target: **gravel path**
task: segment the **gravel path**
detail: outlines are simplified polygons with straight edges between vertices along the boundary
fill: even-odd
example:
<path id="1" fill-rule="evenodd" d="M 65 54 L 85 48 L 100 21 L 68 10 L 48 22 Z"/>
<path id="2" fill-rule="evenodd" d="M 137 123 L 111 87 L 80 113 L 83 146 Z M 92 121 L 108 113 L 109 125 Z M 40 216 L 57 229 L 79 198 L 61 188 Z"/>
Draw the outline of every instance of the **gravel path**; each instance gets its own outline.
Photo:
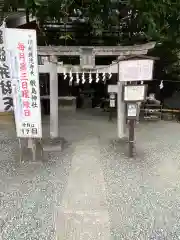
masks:
<path id="1" fill-rule="evenodd" d="M 10 130 L 1 129 L 1 135 L 0 139 L 1 143 L 0 178 L 1 182 L 0 187 L 0 226 L 1 236 L 3 240 L 43 240 L 47 239 L 48 240 L 55 239 L 56 234 L 55 229 L 56 206 L 61 202 L 68 178 L 68 173 L 71 166 L 72 152 L 71 147 L 61 153 L 49 155 L 49 160 L 45 164 L 39 161 L 33 163 L 31 159 L 30 160 L 20 164 L 16 157 L 18 146 L 14 138 L 10 139 Z"/>
<path id="2" fill-rule="evenodd" d="M 137 155 L 136 159 L 128 159 L 125 155 L 127 146 L 121 146 L 116 142 L 112 141 L 110 145 L 105 144 L 101 151 L 101 162 L 107 186 L 107 197 L 108 201 L 112 235 L 114 239 L 131 240 L 147 240 L 145 239 L 171 240 L 180 239 L 180 147 L 179 124 L 167 122 L 141 124 L 136 131 L 137 141 L 136 147 Z"/>
<path id="3" fill-rule="evenodd" d="M 34 163 L 30 160 L 20 164 L 17 159 L 17 144 L 12 129 L 0 127 L 0 148 L 1 152 L 0 159 L 0 231 L 2 240 L 45 240 L 59 240 L 64 239 L 71 240 L 86 240 L 91 239 L 108 240 L 157 240 L 180 240 L 180 133 L 180 124 L 171 122 L 141 123 L 136 129 L 136 147 L 137 155 L 135 159 L 127 159 L 127 145 L 116 142 L 116 123 L 108 123 L 108 117 L 95 112 L 83 114 L 79 113 L 75 115 L 64 111 L 60 116 L 60 136 L 64 137 L 69 143 L 61 153 L 50 154 L 47 162 L 38 161 Z M 45 132 L 48 131 L 46 123 Z"/>

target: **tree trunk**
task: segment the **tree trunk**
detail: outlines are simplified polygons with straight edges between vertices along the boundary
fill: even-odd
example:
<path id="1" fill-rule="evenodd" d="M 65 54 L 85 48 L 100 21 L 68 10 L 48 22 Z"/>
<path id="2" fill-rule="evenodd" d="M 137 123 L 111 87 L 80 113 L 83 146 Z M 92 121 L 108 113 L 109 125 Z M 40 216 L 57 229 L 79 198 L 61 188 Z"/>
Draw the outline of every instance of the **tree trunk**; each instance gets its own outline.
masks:
<path id="1" fill-rule="evenodd" d="M 29 9 L 27 7 L 26 12 L 26 23 L 29 23 Z"/>

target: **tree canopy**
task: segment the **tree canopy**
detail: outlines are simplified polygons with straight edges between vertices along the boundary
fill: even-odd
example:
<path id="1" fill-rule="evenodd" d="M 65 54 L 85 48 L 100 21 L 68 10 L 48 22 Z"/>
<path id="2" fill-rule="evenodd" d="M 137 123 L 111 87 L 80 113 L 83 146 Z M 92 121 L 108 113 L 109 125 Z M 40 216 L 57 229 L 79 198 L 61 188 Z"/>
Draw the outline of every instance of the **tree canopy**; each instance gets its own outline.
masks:
<path id="1" fill-rule="evenodd" d="M 86 24 L 88 24 L 91 35 L 100 36 L 107 32 L 110 34 L 116 30 L 118 33 L 118 39 L 117 43 L 126 42 L 132 42 L 134 43 L 141 39 L 161 41 L 172 40 L 179 43 L 180 29 L 180 1 L 168 0 L 101 0 L 5 0 L 4 10 L 14 10 L 18 8 L 18 6 L 24 6 L 29 14 L 36 16 L 42 28 L 47 25 L 47 22 L 60 23 L 65 25 L 69 22 L 72 22 L 74 16 L 74 21 Z M 73 38 L 74 36 L 69 31 L 69 37 Z"/>
<path id="2" fill-rule="evenodd" d="M 92 39 L 96 37 L 104 39 L 101 45 L 135 44 L 150 41 L 157 41 L 157 47 L 154 53 L 151 53 L 161 58 L 161 65 L 159 66 L 160 78 L 167 77 L 170 72 L 173 77 L 179 78 L 179 68 L 180 30 L 180 1 L 168 0 L 84 0 L 5 0 L 4 11 L 11 10 L 17 10 L 18 6 L 25 7 L 26 10 L 27 20 L 29 15 L 36 16 L 42 33 L 46 38 L 48 44 L 71 44 L 80 45 L 85 44 L 94 45 Z M 78 31 L 73 31 L 69 26 L 71 25 L 76 26 L 82 26 L 80 36 Z"/>

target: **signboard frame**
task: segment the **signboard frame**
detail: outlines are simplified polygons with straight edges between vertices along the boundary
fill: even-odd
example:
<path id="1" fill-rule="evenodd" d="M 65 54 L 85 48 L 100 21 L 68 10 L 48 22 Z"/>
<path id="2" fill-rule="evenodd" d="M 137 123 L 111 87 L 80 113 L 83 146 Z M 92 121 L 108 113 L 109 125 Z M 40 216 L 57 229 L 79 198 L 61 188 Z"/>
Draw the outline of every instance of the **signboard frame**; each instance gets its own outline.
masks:
<path id="1" fill-rule="evenodd" d="M 147 85 L 143 84 L 139 85 L 131 84 L 133 85 L 124 85 L 123 88 L 123 95 L 122 93 L 123 101 L 126 102 L 141 102 L 145 101 L 147 93 Z M 132 88 L 136 88 L 137 90 L 139 87 L 140 96 L 142 96 L 138 98 L 138 97 L 131 98 L 127 99 L 127 94 L 129 90 L 130 92 L 130 89 L 132 93 L 132 89 Z"/>
<path id="2" fill-rule="evenodd" d="M 127 119 L 130 120 L 136 120 L 137 119 L 138 109 L 138 104 L 134 102 L 128 102 L 127 105 Z M 133 116 L 128 113 L 130 113 L 129 109 L 131 105 L 131 107 L 134 106 L 135 108 L 135 114 L 133 114 Z"/>
<path id="3" fill-rule="evenodd" d="M 109 103 L 110 108 L 115 108 L 116 106 L 116 94 L 114 92 L 110 92 L 109 95 L 110 95 L 109 98 L 110 102 Z"/>
<path id="4" fill-rule="evenodd" d="M 118 84 L 113 84 L 115 85 L 112 84 L 110 85 L 108 85 L 108 93 L 118 93 Z"/>
<path id="5" fill-rule="evenodd" d="M 119 77 L 120 81 L 126 82 L 141 81 L 148 81 L 152 80 L 153 77 L 154 61 L 153 59 L 133 59 L 129 60 L 123 60 L 119 62 Z"/>

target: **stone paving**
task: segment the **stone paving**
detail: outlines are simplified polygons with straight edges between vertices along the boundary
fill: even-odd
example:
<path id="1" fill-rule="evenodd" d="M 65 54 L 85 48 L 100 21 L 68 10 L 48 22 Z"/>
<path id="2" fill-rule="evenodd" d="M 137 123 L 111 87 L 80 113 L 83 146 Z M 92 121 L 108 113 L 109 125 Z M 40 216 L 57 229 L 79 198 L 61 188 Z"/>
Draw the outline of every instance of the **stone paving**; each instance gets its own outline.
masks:
<path id="1" fill-rule="evenodd" d="M 98 240 L 103 239 L 105 240 L 110 238 L 110 226 L 109 217 L 106 198 L 106 194 L 105 183 L 103 173 L 101 169 L 99 161 L 100 157 L 100 151 L 99 146 L 98 139 L 94 138 L 89 139 L 85 137 L 84 141 L 79 142 L 75 147 L 75 151 L 72 158 L 72 164 L 69 176 L 69 180 L 61 203 L 62 207 L 61 212 L 57 209 L 57 213 L 58 215 L 56 223 L 57 225 L 57 234 L 63 238 L 68 240 L 72 239 L 96 239 Z"/>
<path id="2" fill-rule="evenodd" d="M 17 157 L 17 142 L 15 138 L 15 133 L 10 127 L 0 126 L 0 227 L 0 239 L 5 240 L 65 240 L 94 240 L 147 240 L 176 240 L 180 239 L 180 136 L 180 125 L 175 122 L 148 122 L 139 124 L 136 128 L 136 147 L 137 155 L 134 160 L 127 158 L 127 145 L 116 141 L 116 123 L 108 122 L 108 116 L 96 112 L 76 113 L 60 112 L 60 136 L 65 138 L 68 143 L 60 153 L 49 153 L 47 161 L 32 162 L 31 158 L 20 164 Z M 44 125 L 44 135 L 48 131 L 46 119 Z"/>

